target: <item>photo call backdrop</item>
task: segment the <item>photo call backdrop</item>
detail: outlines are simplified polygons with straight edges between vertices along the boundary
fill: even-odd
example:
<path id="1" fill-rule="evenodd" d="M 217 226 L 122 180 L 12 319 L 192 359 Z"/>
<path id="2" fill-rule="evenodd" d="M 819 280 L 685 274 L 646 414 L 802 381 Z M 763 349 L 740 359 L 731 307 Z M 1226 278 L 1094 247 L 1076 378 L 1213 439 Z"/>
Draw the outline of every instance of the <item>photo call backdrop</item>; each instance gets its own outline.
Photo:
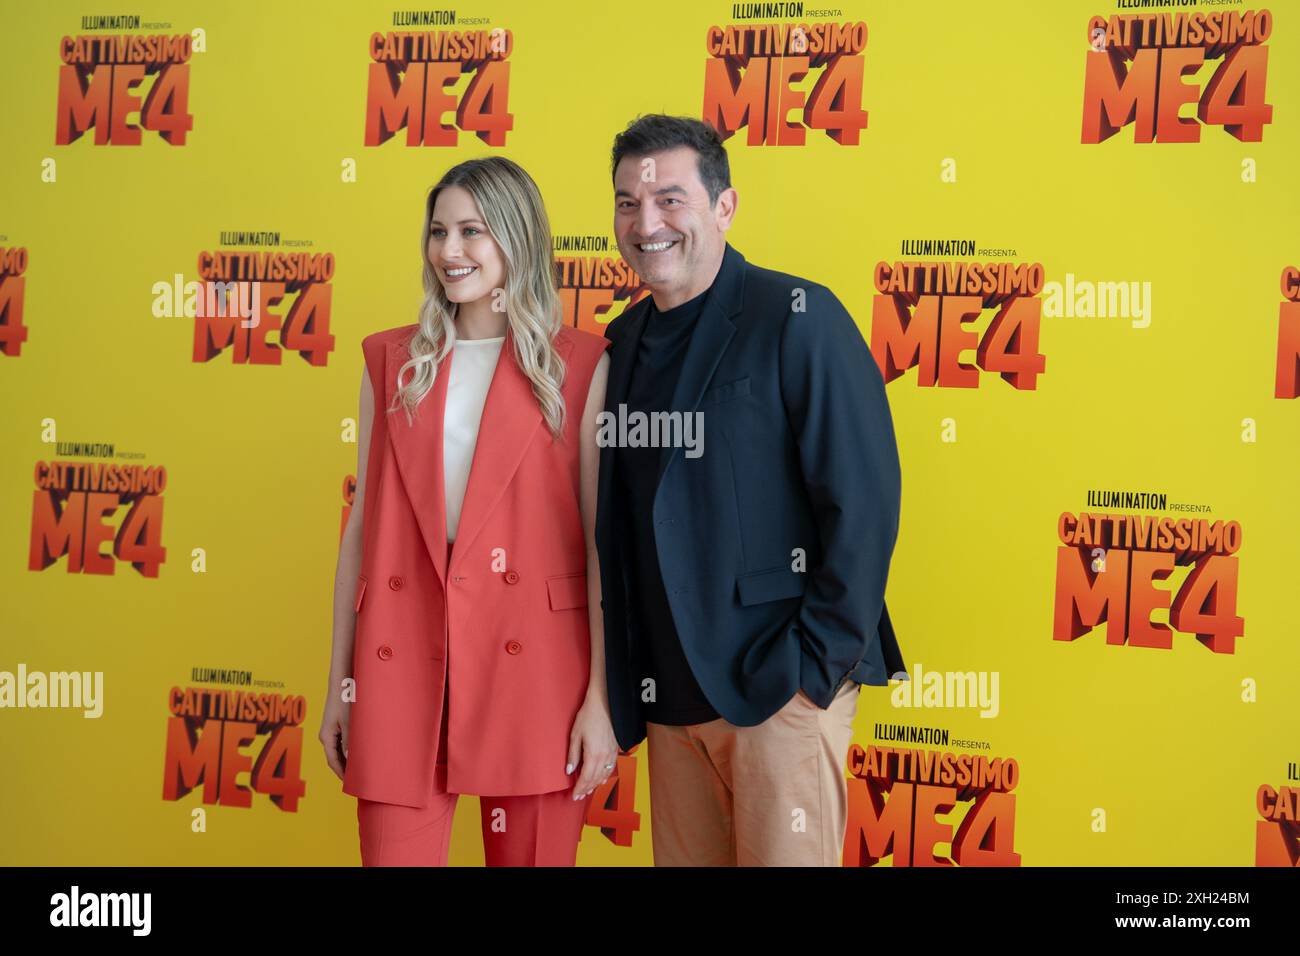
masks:
<path id="1" fill-rule="evenodd" d="M 1028 2 L 473 2 L 446 8 L 366 2 L 31 4 L 4 0 L 0 28 L 4 176 L 0 191 L 0 373 L 4 387 L 0 520 L 4 591 L 0 645 L 0 864 L 357 865 L 356 806 L 326 765 L 317 739 L 330 650 L 335 559 L 355 487 L 362 337 L 414 321 L 422 294 L 417 239 L 426 192 L 453 163 L 505 154 L 533 175 L 548 206 L 566 322 L 594 332 L 647 292 L 617 252 L 609 162 L 612 138 L 640 113 L 701 117 L 723 132 L 740 201 L 728 240 L 752 262 L 828 285 L 851 312 L 885 376 L 902 466 L 902 516 L 886 596 L 911 680 L 862 689 L 847 773 L 851 806 L 844 865 L 1083 866 L 1184 865 L 1295 866 L 1300 857 L 1300 653 L 1295 612 L 1300 414 L 1300 3 Z M 644 743 L 594 796 L 578 865 L 652 864 Z M 451 862 L 482 864 L 476 799 L 465 797 L 455 818 Z M 203 308 L 202 283 L 239 282 L 229 306 L 257 299 L 259 324 Z"/>

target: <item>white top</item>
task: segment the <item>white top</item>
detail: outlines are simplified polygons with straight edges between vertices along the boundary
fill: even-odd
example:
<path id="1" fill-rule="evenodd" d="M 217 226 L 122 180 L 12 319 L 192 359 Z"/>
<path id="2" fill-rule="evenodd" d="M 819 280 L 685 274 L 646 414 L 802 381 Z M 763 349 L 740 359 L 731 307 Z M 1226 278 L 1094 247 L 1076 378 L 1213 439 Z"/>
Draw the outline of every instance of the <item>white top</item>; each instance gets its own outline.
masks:
<path id="1" fill-rule="evenodd" d="M 478 435 L 481 418 L 486 398 L 504 341 L 502 337 L 455 341 L 450 371 L 443 424 L 443 452 L 447 540 L 454 541 L 456 534 Z"/>

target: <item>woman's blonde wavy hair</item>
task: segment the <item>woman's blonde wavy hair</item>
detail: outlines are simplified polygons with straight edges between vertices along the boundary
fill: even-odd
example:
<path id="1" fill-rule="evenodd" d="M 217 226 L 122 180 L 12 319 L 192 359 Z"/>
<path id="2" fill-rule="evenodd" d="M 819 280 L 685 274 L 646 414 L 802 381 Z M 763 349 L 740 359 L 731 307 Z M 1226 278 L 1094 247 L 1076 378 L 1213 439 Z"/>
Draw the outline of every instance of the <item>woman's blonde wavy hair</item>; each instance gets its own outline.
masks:
<path id="1" fill-rule="evenodd" d="M 433 385 L 438 367 L 454 346 L 456 305 L 449 300 L 428 258 L 427 247 L 436 199 L 442 190 L 451 186 L 464 187 L 476 201 L 491 235 L 500 248 L 506 263 L 503 299 L 515 360 L 529 380 L 553 439 L 561 438 L 567 415 L 561 389 L 566 371 L 555 345 L 555 336 L 563 321 L 557 285 L 549 221 L 537 183 L 517 164 L 501 155 L 464 161 L 451 168 L 428 193 L 421 238 L 424 296 L 419 312 L 418 326 L 409 344 L 410 358 L 397 372 L 397 389 L 389 413 L 404 405 L 409 422 L 417 406 Z M 410 378 L 403 384 L 403 376 L 410 369 Z"/>

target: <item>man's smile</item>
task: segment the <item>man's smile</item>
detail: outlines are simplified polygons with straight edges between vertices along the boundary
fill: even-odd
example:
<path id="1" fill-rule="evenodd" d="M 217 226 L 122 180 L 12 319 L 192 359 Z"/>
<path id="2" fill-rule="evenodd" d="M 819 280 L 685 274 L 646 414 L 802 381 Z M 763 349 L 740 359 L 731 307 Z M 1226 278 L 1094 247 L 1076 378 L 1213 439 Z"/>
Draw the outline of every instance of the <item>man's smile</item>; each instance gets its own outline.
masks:
<path id="1" fill-rule="evenodd" d="M 670 240 L 664 241 L 637 243 L 636 248 L 643 253 L 656 253 L 666 251 L 676 245 L 681 240 Z"/>

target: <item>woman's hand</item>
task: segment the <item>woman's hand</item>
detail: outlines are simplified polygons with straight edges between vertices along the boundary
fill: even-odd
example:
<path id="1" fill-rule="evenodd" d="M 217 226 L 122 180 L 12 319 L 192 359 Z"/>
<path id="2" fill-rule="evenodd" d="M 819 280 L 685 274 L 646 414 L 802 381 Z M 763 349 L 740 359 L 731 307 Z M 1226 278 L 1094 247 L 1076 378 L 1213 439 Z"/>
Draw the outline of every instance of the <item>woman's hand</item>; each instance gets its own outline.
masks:
<path id="1" fill-rule="evenodd" d="M 324 747 L 326 760 L 330 768 L 342 781 L 348 750 L 348 732 L 351 704 L 342 699 L 341 690 L 337 689 L 328 695 L 327 702 L 324 708 L 319 738 Z"/>
<path id="2" fill-rule="evenodd" d="M 581 772 L 574 788 L 574 800 L 583 799 L 607 780 L 614 768 L 618 751 L 618 745 L 612 727 L 608 707 L 600 702 L 588 697 L 577 714 L 570 735 L 566 773 L 570 774 L 580 765 Z"/>

